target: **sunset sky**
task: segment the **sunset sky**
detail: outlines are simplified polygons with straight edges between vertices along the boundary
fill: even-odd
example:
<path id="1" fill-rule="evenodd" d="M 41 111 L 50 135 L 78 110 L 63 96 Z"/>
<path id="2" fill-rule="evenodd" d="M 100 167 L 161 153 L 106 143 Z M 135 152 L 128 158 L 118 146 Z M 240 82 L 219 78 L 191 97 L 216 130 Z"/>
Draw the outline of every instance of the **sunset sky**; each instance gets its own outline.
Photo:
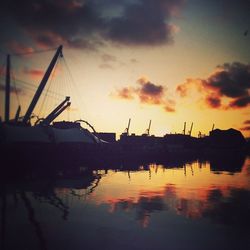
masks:
<path id="1" fill-rule="evenodd" d="M 68 120 L 84 119 L 91 123 L 97 131 L 116 132 L 117 136 L 125 130 L 129 118 L 132 118 L 130 133 L 143 134 L 147 128 L 150 118 L 152 122 L 151 134 L 162 135 L 172 132 L 182 133 L 184 122 L 187 122 L 187 131 L 193 121 L 193 135 L 197 136 L 199 131 L 204 134 L 208 134 L 214 123 L 216 128 L 227 129 L 231 127 L 241 130 L 246 137 L 250 135 L 250 0 L 244 0 L 114 0 L 62 0 L 26 1 L 10 0 L 3 3 L 0 10 L 0 24 L 1 28 L 0 45 L 1 101 L 0 112 L 3 119 L 4 89 L 4 69 L 7 52 L 12 55 L 12 72 L 15 82 L 18 95 L 18 100 L 12 88 L 11 115 L 13 118 L 19 101 L 24 114 L 38 84 L 56 50 L 51 50 L 41 53 L 34 52 L 57 48 L 61 43 L 64 47 L 63 52 L 65 60 L 61 59 L 51 81 L 47 85 L 48 91 L 44 91 L 48 98 L 44 100 L 44 96 L 40 99 L 34 113 L 41 117 L 45 115 L 64 99 L 65 95 L 71 95 L 72 107 L 58 118 Z M 26 54 L 21 56 L 16 54 Z"/>

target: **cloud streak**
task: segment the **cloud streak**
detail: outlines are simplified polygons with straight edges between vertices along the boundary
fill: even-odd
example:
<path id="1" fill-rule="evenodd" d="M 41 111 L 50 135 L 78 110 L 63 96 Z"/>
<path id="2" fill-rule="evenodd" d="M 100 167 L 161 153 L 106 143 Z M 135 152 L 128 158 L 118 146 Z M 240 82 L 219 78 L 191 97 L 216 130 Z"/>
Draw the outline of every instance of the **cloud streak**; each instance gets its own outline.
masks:
<path id="1" fill-rule="evenodd" d="M 243 131 L 250 131 L 250 120 L 245 120 L 243 124 L 243 127 L 240 129 Z"/>
<path id="2" fill-rule="evenodd" d="M 44 75 L 44 71 L 39 69 L 32 69 L 24 68 L 23 71 L 24 74 L 29 75 L 32 77 L 39 78 L 40 78 Z"/>

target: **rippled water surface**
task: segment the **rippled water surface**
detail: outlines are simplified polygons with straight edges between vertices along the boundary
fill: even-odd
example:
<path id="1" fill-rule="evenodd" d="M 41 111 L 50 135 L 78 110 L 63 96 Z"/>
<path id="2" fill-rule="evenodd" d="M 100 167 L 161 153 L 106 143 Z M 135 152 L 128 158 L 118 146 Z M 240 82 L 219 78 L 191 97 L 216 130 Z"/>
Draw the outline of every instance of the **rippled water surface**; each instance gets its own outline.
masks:
<path id="1" fill-rule="evenodd" d="M 155 164 L 118 164 L 111 169 L 108 165 L 89 168 L 82 166 L 75 170 L 62 170 L 54 175 L 46 176 L 40 176 L 34 173 L 14 181 L 9 180 L 1 184 L 1 249 L 165 249 L 250 249 L 250 158 L 240 163 L 234 163 L 233 167 L 214 162 L 173 163 Z"/>

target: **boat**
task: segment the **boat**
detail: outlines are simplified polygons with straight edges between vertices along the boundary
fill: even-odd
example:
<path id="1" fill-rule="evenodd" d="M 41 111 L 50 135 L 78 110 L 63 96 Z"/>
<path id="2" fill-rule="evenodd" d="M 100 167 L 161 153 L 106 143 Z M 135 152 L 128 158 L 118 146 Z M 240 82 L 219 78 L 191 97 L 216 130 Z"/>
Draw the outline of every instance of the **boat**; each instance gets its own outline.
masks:
<path id="1" fill-rule="evenodd" d="M 36 159 L 47 158 L 51 159 L 56 156 L 60 157 L 62 159 L 68 156 L 73 157 L 88 158 L 96 153 L 106 142 L 98 138 L 94 133 L 95 131 L 91 132 L 87 129 L 80 126 L 83 122 L 90 126 L 94 131 L 94 128 L 86 121 L 80 120 L 73 122 L 66 121 L 54 122 L 54 120 L 71 104 L 69 95 L 53 110 L 44 118 L 39 118 L 32 126 L 31 119 L 33 116 L 33 112 L 59 57 L 63 57 L 62 51 L 63 47 L 61 44 L 57 49 L 42 79 L 24 116 L 19 118 L 20 110 L 20 105 L 18 108 L 16 115 L 14 119 L 10 119 L 9 115 L 10 99 L 10 55 L 7 56 L 6 78 L 5 97 L 5 120 L 0 122 L 0 142 L 1 152 L 8 156 L 8 160 L 26 156 L 32 158 L 39 157 Z"/>

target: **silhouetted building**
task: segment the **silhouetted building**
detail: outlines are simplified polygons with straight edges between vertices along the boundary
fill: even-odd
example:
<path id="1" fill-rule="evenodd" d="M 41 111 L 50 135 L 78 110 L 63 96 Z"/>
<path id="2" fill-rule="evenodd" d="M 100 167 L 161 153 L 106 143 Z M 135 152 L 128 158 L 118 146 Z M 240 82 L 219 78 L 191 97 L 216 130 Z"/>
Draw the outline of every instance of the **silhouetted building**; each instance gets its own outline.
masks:
<path id="1" fill-rule="evenodd" d="M 219 148 L 241 148 L 245 146 L 246 146 L 246 141 L 244 137 L 240 131 L 231 128 L 227 130 L 224 130 L 216 129 L 210 132 L 209 137 L 209 144 L 214 147 Z"/>

